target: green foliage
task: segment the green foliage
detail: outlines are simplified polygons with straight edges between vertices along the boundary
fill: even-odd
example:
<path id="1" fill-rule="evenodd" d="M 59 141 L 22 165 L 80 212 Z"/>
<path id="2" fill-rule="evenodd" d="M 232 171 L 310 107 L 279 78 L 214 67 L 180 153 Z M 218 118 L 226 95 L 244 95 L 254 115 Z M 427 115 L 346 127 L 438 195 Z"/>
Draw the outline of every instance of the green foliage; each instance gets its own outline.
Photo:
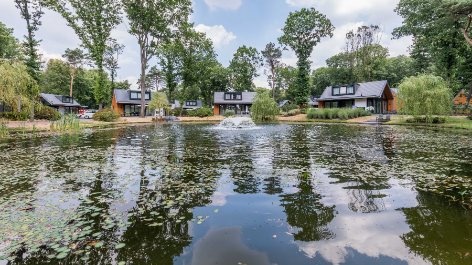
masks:
<path id="1" fill-rule="evenodd" d="M 427 74 L 422 74 L 417 76 L 407 78 L 400 84 L 398 93 L 399 107 L 399 113 L 411 115 L 415 118 L 421 116 L 425 116 L 427 121 L 430 122 L 433 120 L 433 115 L 449 115 L 451 112 L 452 93 L 446 81 L 445 81 L 440 77 Z"/>
<path id="2" fill-rule="evenodd" d="M 24 64 L 16 60 L 0 59 L 0 102 L 4 102 L 8 106 L 17 106 L 19 100 L 21 103 L 22 109 L 29 109 L 35 104 L 34 100 L 39 94 L 39 88 L 36 81 L 31 76 L 28 71 L 28 67 Z"/>
<path id="3" fill-rule="evenodd" d="M 192 117 L 196 117 L 196 111 L 192 110 L 188 110 L 187 113 L 188 116 Z"/>
<path id="4" fill-rule="evenodd" d="M 0 22 L 0 58 L 11 59 L 18 59 L 20 56 L 20 51 L 21 53 L 19 41 L 13 35 L 13 29 L 11 28 L 7 28 L 6 25 Z"/>
<path id="5" fill-rule="evenodd" d="M 148 105 L 151 110 L 158 110 L 163 109 L 167 110 L 170 108 L 169 103 L 167 97 L 164 93 L 160 93 L 158 92 L 153 94 L 151 100 Z"/>
<path id="6" fill-rule="evenodd" d="M 270 77 L 269 78 L 273 81 L 268 83 L 272 89 L 272 96 L 277 102 L 279 98 L 276 98 L 275 81 L 275 68 L 279 65 L 281 64 L 280 60 L 282 56 L 282 52 L 281 48 L 277 47 L 276 47 L 274 43 L 269 43 L 268 45 L 267 43 L 265 50 L 261 51 L 261 53 L 264 59 L 265 66 L 269 69 L 270 73 Z"/>
<path id="7" fill-rule="evenodd" d="M 112 94 L 107 91 L 103 68 L 104 66 L 104 55 L 107 49 L 107 41 L 109 41 L 111 32 L 121 21 L 121 1 L 117 0 L 110 0 L 106 1 L 98 0 L 90 0 L 86 1 L 76 0 L 54 0 L 52 7 L 63 16 L 75 32 L 81 41 L 83 46 L 89 51 L 90 57 L 98 68 L 98 77 L 96 81 L 96 86 L 94 90 L 95 99 L 101 109 L 105 98 L 107 94 Z"/>
<path id="8" fill-rule="evenodd" d="M 226 110 L 223 115 L 223 116 L 228 117 L 235 116 L 235 111 L 233 110 Z"/>
<path id="9" fill-rule="evenodd" d="M 320 42 L 322 37 L 332 37 L 333 35 L 334 27 L 326 16 L 320 13 L 313 8 L 308 9 L 304 8 L 299 11 L 292 13 L 291 11 L 282 30 L 284 35 L 277 39 L 283 46 L 288 46 L 296 53 L 298 60 L 297 64 L 298 68 L 298 74 L 295 86 L 296 87 L 294 100 L 296 104 L 301 106 L 308 101 L 310 91 L 309 82 L 309 72 L 310 68 L 309 57 L 310 57 L 314 47 Z"/>
<path id="10" fill-rule="evenodd" d="M 93 119 L 96 121 L 100 121 L 111 122 L 118 120 L 120 117 L 120 116 L 119 112 L 113 109 L 109 108 L 104 108 L 106 109 L 100 110 L 93 115 Z"/>
<path id="11" fill-rule="evenodd" d="M 446 121 L 446 117 L 433 117 L 431 118 L 433 119 L 429 120 L 425 117 L 416 117 L 414 118 L 410 118 L 405 121 L 408 123 L 434 123 L 432 124 L 445 123 Z"/>
<path id="12" fill-rule="evenodd" d="M 28 68 L 28 72 L 33 79 L 38 83 L 40 79 L 40 72 L 41 64 L 40 57 L 37 52 L 37 48 L 39 44 L 40 40 L 35 40 L 35 33 L 39 28 L 42 23 L 40 20 L 44 12 L 42 11 L 43 3 L 39 0 L 15 0 L 15 4 L 16 8 L 20 10 L 20 15 L 26 21 L 27 29 L 26 42 L 23 42 L 23 48 L 24 56 L 23 60 L 25 64 Z"/>
<path id="13" fill-rule="evenodd" d="M 0 113 L 0 118 L 12 121 L 27 121 L 29 117 L 30 114 L 27 112 L 21 111 L 23 112 L 6 112 Z"/>
<path id="14" fill-rule="evenodd" d="M 201 117 L 206 117 L 213 116 L 213 110 L 209 108 L 201 107 L 202 108 L 198 108 L 195 110 L 196 116 Z"/>
<path id="15" fill-rule="evenodd" d="M 230 63 L 229 68 L 232 74 L 232 87 L 237 91 L 254 91 L 255 86 L 253 83 L 253 79 L 259 75 L 257 72 L 262 65 L 262 59 L 259 53 L 256 48 L 250 47 L 243 46 L 239 47 L 232 60 Z"/>
<path id="16" fill-rule="evenodd" d="M 364 116 L 369 116 L 372 114 L 368 111 L 366 111 L 360 108 L 355 109 L 345 108 L 336 108 L 332 109 L 310 109 L 307 114 L 308 119 L 339 119 L 344 120 L 351 119 Z"/>
<path id="17" fill-rule="evenodd" d="M 299 114 L 301 112 L 297 109 L 293 109 L 287 112 L 289 116 L 294 116 Z"/>
<path id="18" fill-rule="evenodd" d="M 75 116 L 77 115 L 70 114 L 69 115 L 65 115 L 60 118 L 59 120 L 51 122 L 50 127 L 51 131 L 57 131 L 61 132 L 70 131 L 77 131 L 83 129 L 83 128 L 80 124 L 80 119 Z"/>
<path id="19" fill-rule="evenodd" d="M 275 73 L 275 99 L 277 102 L 284 99 L 293 100 L 294 99 L 296 90 L 295 83 L 298 73 L 298 69 L 291 66 L 288 66 L 284 64 L 280 64 L 279 66 L 276 66 L 274 71 Z M 269 84 L 272 88 L 272 79 L 271 74 L 268 78 Z"/>
<path id="20" fill-rule="evenodd" d="M 282 108 L 283 112 L 289 112 L 291 110 L 298 109 L 297 105 L 293 103 L 288 103 L 290 104 L 285 104 Z"/>
<path id="21" fill-rule="evenodd" d="M 35 117 L 36 119 L 40 119 L 52 121 L 57 121 L 57 120 L 61 119 L 62 115 L 60 112 L 55 109 L 48 106 L 42 106 L 42 107 L 35 111 Z"/>
<path id="22" fill-rule="evenodd" d="M 274 99 L 270 97 L 268 93 L 258 93 L 253 100 L 253 104 L 251 108 L 251 118 L 255 121 L 271 121 L 276 120 L 278 115 L 279 115 L 280 109 Z"/>
<path id="23" fill-rule="evenodd" d="M 467 119 L 472 120 L 472 115 L 470 116 L 468 116 Z"/>
<path id="24" fill-rule="evenodd" d="M 115 89 L 117 89 L 130 90 L 131 86 L 131 82 L 130 84 L 128 80 L 122 80 L 124 81 L 116 82 L 115 85 Z"/>

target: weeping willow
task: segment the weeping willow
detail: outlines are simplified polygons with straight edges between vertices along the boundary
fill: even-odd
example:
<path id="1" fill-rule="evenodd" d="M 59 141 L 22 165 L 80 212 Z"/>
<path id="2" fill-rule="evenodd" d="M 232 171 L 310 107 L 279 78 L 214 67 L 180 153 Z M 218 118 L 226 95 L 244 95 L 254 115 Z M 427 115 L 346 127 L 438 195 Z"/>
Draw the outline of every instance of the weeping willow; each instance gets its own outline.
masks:
<path id="1" fill-rule="evenodd" d="M 432 122 L 433 116 L 449 116 L 451 112 L 453 96 L 452 91 L 446 81 L 440 77 L 428 74 L 421 74 L 421 75 L 405 78 L 399 86 L 398 96 L 399 112 L 400 114 L 411 115 L 416 118 L 419 117 L 425 117 L 428 123 Z"/>
<path id="2" fill-rule="evenodd" d="M 255 121 L 270 121 L 277 120 L 280 110 L 277 103 L 271 98 L 267 92 L 258 92 L 253 101 L 253 104 L 251 108 L 251 118 Z"/>
<path id="3" fill-rule="evenodd" d="M 39 94 L 39 87 L 37 83 L 28 73 L 27 66 L 20 62 L 15 60 L 0 59 L 0 103 L 3 103 L 8 106 L 17 108 L 19 101 L 22 109 L 29 109 L 34 105 L 35 101 Z"/>

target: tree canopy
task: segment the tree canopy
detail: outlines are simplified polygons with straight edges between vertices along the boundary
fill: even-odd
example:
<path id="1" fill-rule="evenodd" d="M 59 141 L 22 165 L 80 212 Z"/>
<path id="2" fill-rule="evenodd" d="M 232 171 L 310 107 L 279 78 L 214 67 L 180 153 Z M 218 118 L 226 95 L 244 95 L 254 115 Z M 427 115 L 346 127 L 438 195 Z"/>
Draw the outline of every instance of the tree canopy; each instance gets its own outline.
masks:
<path id="1" fill-rule="evenodd" d="M 280 110 L 277 104 L 274 99 L 270 97 L 268 91 L 260 90 L 254 98 L 252 107 L 251 108 L 251 118 L 255 121 L 271 121 L 276 120 L 279 114 Z"/>
<path id="2" fill-rule="evenodd" d="M 260 76 L 257 72 L 262 65 L 262 59 L 260 54 L 255 48 L 251 47 L 247 47 L 244 45 L 239 47 L 234 55 L 230 63 L 229 68 L 231 70 L 232 78 L 231 85 L 234 90 L 242 92 L 245 91 L 254 91 L 255 87 L 253 83 L 254 78 Z"/>

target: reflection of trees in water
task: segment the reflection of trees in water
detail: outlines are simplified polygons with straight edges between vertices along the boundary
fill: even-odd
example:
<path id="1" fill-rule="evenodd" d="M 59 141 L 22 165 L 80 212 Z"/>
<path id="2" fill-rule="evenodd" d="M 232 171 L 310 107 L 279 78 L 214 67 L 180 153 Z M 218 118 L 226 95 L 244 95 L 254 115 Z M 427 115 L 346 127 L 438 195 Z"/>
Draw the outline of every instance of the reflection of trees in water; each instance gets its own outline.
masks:
<path id="1" fill-rule="evenodd" d="M 297 187 L 300 189 L 297 193 L 280 195 L 282 205 L 285 209 L 284 211 L 287 216 L 287 222 L 294 227 L 303 229 L 294 235 L 294 240 L 305 241 L 305 242 L 332 239 L 336 236 L 327 226 L 334 218 L 337 212 L 335 210 L 335 206 L 325 206 L 319 201 L 323 198 L 321 195 L 314 192 L 312 184 L 308 181 L 302 179 Z"/>
<path id="2" fill-rule="evenodd" d="M 408 248 L 415 254 L 421 256 L 433 264 L 472 264 L 472 259 L 471 255 L 464 257 L 467 253 L 472 253 L 472 211 L 468 210 L 456 205 L 452 205 L 444 199 L 433 194 L 423 192 L 419 192 L 417 198 L 419 205 L 416 207 L 398 209 L 403 212 L 410 227 L 411 231 L 400 236 Z"/>

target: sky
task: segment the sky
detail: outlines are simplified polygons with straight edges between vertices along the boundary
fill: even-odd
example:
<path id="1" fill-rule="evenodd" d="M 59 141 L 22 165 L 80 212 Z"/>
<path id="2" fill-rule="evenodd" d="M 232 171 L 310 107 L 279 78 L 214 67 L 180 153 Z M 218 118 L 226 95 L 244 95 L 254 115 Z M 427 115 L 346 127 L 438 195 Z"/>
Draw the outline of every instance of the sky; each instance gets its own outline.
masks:
<path id="1" fill-rule="evenodd" d="M 381 24 L 385 30 L 381 42 L 384 47 L 388 47 L 392 57 L 404 54 L 408 55 L 407 49 L 412 43 L 412 39 L 408 37 L 392 41 L 391 31 L 402 24 L 402 18 L 393 11 L 400 0 L 248 0 L 193 0 L 193 13 L 189 19 L 194 24 L 197 31 L 204 32 L 213 41 L 219 62 L 226 68 L 239 46 L 247 45 L 262 51 L 269 42 L 278 43 L 276 39 L 282 35 L 281 31 L 290 12 L 294 12 L 303 8 L 313 7 L 328 18 L 336 29 L 332 38 L 323 38 L 319 44 L 315 47 L 311 57 L 312 69 L 326 66 L 325 60 L 341 52 L 345 43 L 344 39 L 347 32 L 362 25 L 373 24 Z M 52 58 L 60 59 L 66 48 L 79 48 L 81 42 L 74 32 L 60 15 L 47 9 L 42 19 L 43 23 L 36 35 L 41 41 L 39 49 L 46 61 Z M 111 36 L 126 46 L 119 58 L 118 80 L 128 80 L 133 84 L 132 88 L 139 88 L 136 84 L 140 74 L 140 67 L 139 46 L 135 37 L 128 33 L 125 22 L 112 31 Z M 15 37 L 23 42 L 26 31 L 26 22 L 22 20 L 13 0 L 0 0 L 0 21 L 8 27 L 13 28 Z M 282 61 L 289 65 L 296 66 L 297 59 L 293 51 L 284 51 Z M 267 78 L 262 67 L 259 71 L 260 76 L 254 80 L 255 86 L 268 88 Z M 150 60 L 150 66 L 157 65 L 157 60 Z"/>

